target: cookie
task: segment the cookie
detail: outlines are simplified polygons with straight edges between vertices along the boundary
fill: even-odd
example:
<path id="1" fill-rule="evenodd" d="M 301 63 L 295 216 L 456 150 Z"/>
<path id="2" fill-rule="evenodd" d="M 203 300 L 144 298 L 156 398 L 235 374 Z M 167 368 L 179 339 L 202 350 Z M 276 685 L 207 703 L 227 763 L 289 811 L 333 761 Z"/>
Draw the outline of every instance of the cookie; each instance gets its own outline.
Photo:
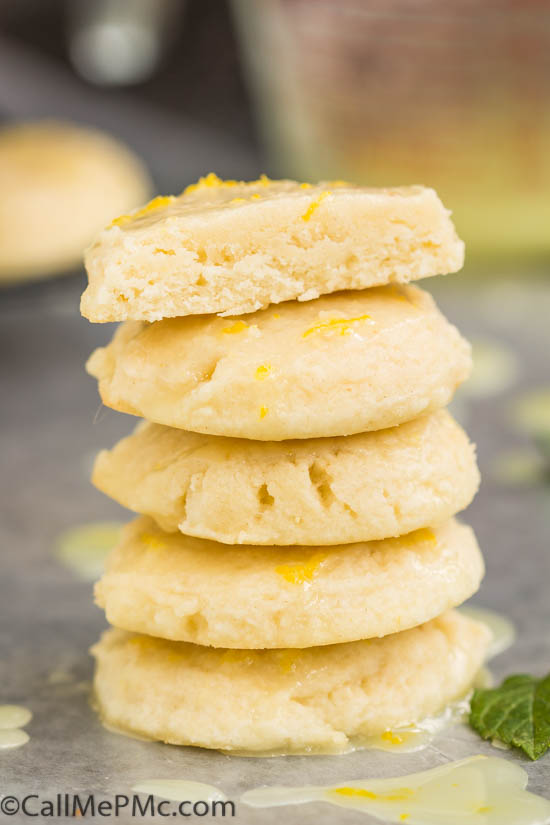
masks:
<path id="1" fill-rule="evenodd" d="M 451 611 L 421 626 L 380 639 L 302 650 L 265 650 L 259 651 L 214 649 L 181 642 L 172 642 L 110 629 L 91 650 L 96 659 L 95 698 L 105 724 L 172 744 L 255 752 L 341 752 L 387 730 L 408 725 L 441 711 L 449 702 L 465 695 L 482 663 L 491 634 L 485 625 Z"/>
<path id="2" fill-rule="evenodd" d="M 92 480 L 97 488 L 134 512 L 150 515 L 167 532 L 175 531 L 228 544 L 324 545 L 373 540 L 399 536 L 427 525 L 438 525 L 468 505 L 477 491 L 479 480 L 474 447 L 447 411 L 439 410 L 397 427 L 345 437 L 278 442 L 264 442 L 202 435 L 142 421 L 131 436 L 121 440 L 111 451 L 103 450 L 96 459 Z"/>
<path id="3" fill-rule="evenodd" d="M 233 546 L 161 531 L 150 518 L 142 517 L 126 527 L 120 543 L 108 558 L 103 577 L 96 586 L 96 603 L 105 609 L 107 620 L 116 627 L 159 637 L 217 647 L 238 648 L 297 648 L 345 642 L 390 634 L 420 624 L 463 602 L 477 590 L 484 571 L 482 558 L 471 528 L 452 520 L 434 529 L 425 528 L 399 538 L 375 542 L 316 547 L 263 547 L 247 545 Z"/>
<path id="4" fill-rule="evenodd" d="M 389 286 L 356 292 L 336 293 L 307 303 L 287 302 L 251 315 L 228 319 L 210 315 L 168 319 L 154 323 L 126 322 L 118 328 L 109 346 L 95 350 L 86 367 L 98 380 L 101 398 L 106 405 L 172 427 L 210 434 L 266 440 L 338 436 L 391 427 L 448 404 L 456 388 L 469 374 L 471 363 L 470 346 L 438 310 L 431 296 L 418 288 Z"/>
<path id="5" fill-rule="evenodd" d="M 139 159 L 123 145 L 106 134 L 73 124 L 53 121 L 42 121 L 14 126 L 0 131 L 0 178 L 2 182 L 2 197 L 0 201 L 0 282 L 45 276 L 80 265 L 84 249 L 105 223 L 122 210 L 133 208 L 146 198 L 151 189 L 150 179 Z"/>
<path id="6" fill-rule="evenodd" d="M 336 181 L 313 186 L 289 181 L 269 181 L 265 176 L 254 182 L 223 181 L 210 174 L 178 196 L 159 197 L 133 214 L 121 216 L 101 233 L 86 255 L 89 284 L 82 298 L 81 312 L 90 321 L 157 320 L 167 317 L 206 313 L 241 314 L 291 299 L 307 300 L 336 291 L 403 282 L 458 270 L 462 266 L 464 250 L 446 210 L 433 190 L 418 186 L 393 189 L 367 189 Z"/>

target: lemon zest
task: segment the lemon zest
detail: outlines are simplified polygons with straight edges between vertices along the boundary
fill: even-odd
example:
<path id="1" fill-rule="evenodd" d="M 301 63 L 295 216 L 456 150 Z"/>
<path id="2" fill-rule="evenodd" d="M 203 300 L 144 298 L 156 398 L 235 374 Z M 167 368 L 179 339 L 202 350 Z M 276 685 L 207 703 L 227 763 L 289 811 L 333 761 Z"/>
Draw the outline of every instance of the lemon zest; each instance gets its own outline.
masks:
<path id="1" fill-rule="evenodd" d="M 280 575 L 287 581 L 292 584 L 301 584 L 312 581 L 312 580 L 327 557 L 327 553 L 314 553 L 307 561 L 290 564 L 284 564 L 276 567 L 276 573 Z"/>
<path id="2" fill-rule="evenodd" d="M 428 542 L 435 544 L 437 543 L 437 539 L 435 534 L 433 530 L 429 528 L 421 528 L 409 534 L 409 539 L 411 544 L 415 544 L 419 543 Z"/>
<path id="3" fill-rule="evenodd" d="M 381 739 L 390 743 L 394 745 L 398 745 L 403 743 L 403 738 L 397 734 L 390 730 L 387 730 L 381 734 Z"/>
<path id="4" fill-rule="evenodd" d="M 374 800 L 378 799 L 378 795 L 366 789 L 343 786 L 344 787 L 334 788 L 333 793 L 343 796 L 365 798 Z"/>
<path id="5" fill-rule="evenodd" d="M 175 196 L 158 196 L 154 198 L 144 206 L 133 213 L 121 215 L 113 220 L 110 226 L 121 226 L 140 218 L 153 211 L 169 205 L 175 200 Z"/>
<path id="6" fill-rule="evenodd" d="M 248 182 L 229 179 L 225 180 L 218 177 L 215 173 L 211 172 L 205 176 L 199 178 L 197 182 L 189 185 L 183 190 L 183 195 L 187 195 L 200 190 L 211 188 L 222 188 L 238 186 L 244 186 L 248 187 L 259 186 L 266 186 L 271 183 L 270 179 L 263 173 L 258 180 Z"/>
<path id="7" fill-rule="evenodd" d="M 303 334 L 304 338 L 315 333 L 320 333 L 338 328 L 340 335 L 345 335 L 350 329 L 352 324 L 363 322 L 367 320 L 371 320 L 371 316 L 367 314 L 353 318 L 336 318 L 321 322 L 306 330 Z"/>
<path id="8" fill-rule="evenodd" d="M 224 180 L 218 177 L 215 173 L 211 172 L 205 176 L 200 177 L 197 182 L 189 185 L 184 189 L 182 194 L 185 195 L 189 194 L 193 192 L 208 188 L 222 187 L 230 187 L 238 185 L 238 181 L 234 180 Z"/>
<path id="9" fill-rule="evenodd" d="M 231 325 L 222 329 L 222 333 L 227 334 L 237 334 L 244 331 L 246 329 L 248 329 L 248 324 L 241 320 L 237 320 Z"/>
<path id="10" fill-rule="evenodd" d="M 141 542 L 150 548 L 155 550 L 159 550 L 163 549 L 167 546 L 164 541 L 154 534 L 145 532 L 141 534 Z"/>
<path id="11" fill-rule="evenodd" d="M 301 216 L 304 221 L 309 221 L 322 202 L 332 193 L 328 190 L 321 192 L 318 198 L 310 203 L 305 213 Z"/>
<path id="12" fill-rule="evenodd" d="M 364 798 L 383 801 L 403 801 L 408 800 L 416 793 L 413 789 L 405 787 L 396 789 L 395 791 L 388 793 L 377 794 L 366 789 L 346 786 L 334 789 L 333 792 L 344 796 Z"/>

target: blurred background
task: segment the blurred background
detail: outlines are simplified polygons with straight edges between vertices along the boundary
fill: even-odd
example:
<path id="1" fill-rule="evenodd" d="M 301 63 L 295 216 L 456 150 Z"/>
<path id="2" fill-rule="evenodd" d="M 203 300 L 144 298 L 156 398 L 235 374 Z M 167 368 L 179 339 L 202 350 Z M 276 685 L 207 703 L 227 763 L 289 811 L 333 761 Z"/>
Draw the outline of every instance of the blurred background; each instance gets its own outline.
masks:
<path id="1" fill-rule="evenodd" d="M 121 139 L 141 157 L 153 177 L 153 190 L 174 193 L 201 174 L 214 169 L 220 176 L 247 178 L 264 172 L 303 179 L 341 178 L 374 185 L 424 183 L 435 187 L 452 210 L 460 234 L 467 242 L 469 266 L 509 268 L 519 262 L 538 268 L 547 264 L 550 254 L 550 5 L 546 0 L 459 0 L 232 0 L 0 0 L 0 114 L 5 123 L 48 117 L 97 127 Z"/>

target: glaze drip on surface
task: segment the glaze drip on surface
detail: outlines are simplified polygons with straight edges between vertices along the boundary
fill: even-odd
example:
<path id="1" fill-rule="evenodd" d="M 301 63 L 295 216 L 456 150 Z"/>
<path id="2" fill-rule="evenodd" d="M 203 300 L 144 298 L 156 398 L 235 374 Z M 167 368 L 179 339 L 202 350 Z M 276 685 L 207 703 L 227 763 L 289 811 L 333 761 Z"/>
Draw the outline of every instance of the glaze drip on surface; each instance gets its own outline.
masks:
<path id="1" fill-rule="evenodd" d="M 355 780 L 330 786 L 276 787 L 258 788 L 244 793 L 240 802 L 255 808 L 263 808 L 317 802 L 322 802 L 359 811 L 387 822 L 411 825 L 541 825 L 550 822 L 550 801 L 526 791 L 527 774 L 519 765 L 494 757 L 475 756 L 464 760 L 449 763 L 427 771 L 387 779 Z"/>
<path id="2" fill-rule="evenodd" d="M 124 526 L 122 522 L 99 522 L 79 525 L 64 532 L 58 538 L 56 544 L 56 556 L 60 562 L 73 571 L 79 579 L 87 581 L 94 581 L 100 577 L 103 571 L 104 562 L 108 554 L 119 541 L 122 527 Z"/>
<path id="3" fill-rule="evenodd" d="M 163 798 L 174 801 L 186 801 L 193 802 L 202 801 L 210 803 L 216 801 L 225 801 L 226 797 L 223 792 L 214 786 L 196 781 L 180 780 L 151 779 L 153 780 L 143 780 L 131 788 L 134 792 L 163 797 Z"/>
<path id="4" fill-rule="evenodd" d="M 397 753 L 409 753 L 424 749 L 443 730 L 449 726 L 466 720 L 469 714 L 470 691 L 466 696 L 449 704 L 440 714 L 424 718 L 417 723 L 387 730 L 375 735 L 351 737 L 349 746 L 344 750 L 336 750 L 313 748 L 296 751 L 268 751 L 262 752 L 238 750 L 221 752 L 234 756 L 254 758 L 260 758 L 284 756 L 317 755 L 342 755 L 359 750 L 379 750 Z M 475 684 L 486 684 L 486 678 L 483 671 Z"/>
<path id="5" fill-rule="evenodd" d="M 469 617 L 488 626 L 493 636 L 487 655 L 487 661 L 508 649 L 514 642 L 516 635 L 515 627 L 511 621 L 501 614 L 495 611 L 475 606 L 465 605 L 457 609 Z"/>
<path id="6" fill-rule="evenodd" d="M 7 705 L 0 705 L 0 750 L 11 749 L 19 747 L 29 742 L 30 736 L 21 728 L 29 723 L 32 718 L 32 711 L 22 706 L 5 704 Z"/>

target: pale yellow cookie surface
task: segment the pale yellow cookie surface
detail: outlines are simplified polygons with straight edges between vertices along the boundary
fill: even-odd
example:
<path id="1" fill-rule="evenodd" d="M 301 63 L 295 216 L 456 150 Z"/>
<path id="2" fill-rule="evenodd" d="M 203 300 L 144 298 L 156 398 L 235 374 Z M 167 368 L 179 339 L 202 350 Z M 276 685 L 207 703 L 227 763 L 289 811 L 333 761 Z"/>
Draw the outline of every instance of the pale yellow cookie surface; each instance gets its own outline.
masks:
<path id="1" fill-rule="evenodd" d="M 439 527 L 422 529 L 402 537 L 375 542 L 316 547 L 264 547 L 247 545 L 231 546 L 160 530 L 150 518 L 142 517 L 126 527 L 120 543 L 107 559 L 105 573 L 96 587 L 96 602 L 105 609 L 108 621 L 117 627 L 154 636 L 218 647 L 239 648 L 301 647 L 330 644 L 386 635 L 420 624 L 463 602 L 477 590 L 483 573 L 483 561 L 471 528 L 452 520 Z"/>
<path id="2" fill-rule="evenodd" d="M 480 484 L 473 445 L 447 411 L 441 410 L 390 429 L 344 437 L 280 442 L 260 442 L 203 435 L 144 422 L 110 451 L 103 450 L 96 460 L 93 476 L 95 486 L 130 510 L 152 516 L 163 529 L 231 544 L 308 545 L 367 541 L 402 535 L 428 524 L 438 525 L 468 505 Z"/>
<path id="3" fill-rule="evenodd" d="M 73 124 L 50 121 L 43 121 L 10 127 L 0 131 L 0 179 L 2 183 L 2 196 L 0 200 L 0 282 L 45 276 L 80 264 L 85 248 L 102 226 L 122 209 L 133 208 L 147 196 L 151 188 L 151 182 L 142 164 L 130 150 L 113 138 L 95 130 Z"/>
<path id="4" fill-rule="evenodd" d="M 463 264 L 463 244 L 458 238 L 448 214 L 434 191 L 420 186 L 392 189 L 366 189 L 342 182 L 323 183 L 313 186 L 292 181 L 270 181 L 265 177 L 253 182 L 221 181 L 212 174 L 178 196 L 159 197 L 132 215 L 123 215 L 105 229 L 85 255 L 89 284 L 81 302 L 81 313 L 91 321 L 152 320 L 189 314 L 250 312 L 289 299 L 307 300 L 329 292 L 402 282 L 458 270 Z"/>
<path id="5" fill-rule="evenodd" d="M 413 286 L 390 286 L 355 292 L 336 293 L 307 303 L 288 302 L 251 315 L 224 319 L 213 315 L 168 319 L 154 323 L 128 322 L 120 326 L 110 344 L 93 352 L 86 369 L 99 380 L 99 392 L 105 405 L 166 425 L 202 433 L 265 440 L 338 436 L 390 427 L 446 405 L 461 382 L 468 376 L 471 365 L 470 346 L 441 314 L 429 294 Z"/>
<path id="6" fill-rule="evenodd" d="M 109 630 L 91 650 L 96 658 L 95 695 L 101 716 L 108 725 L 170 743 L 228 750 L 271 751 L 344 751 L 363 737 L 378 735 L 389 729 L 408 725 L 441 711 L 448 702 L 465 695 L 483 661 L 490 635 L 487 627 L 452 611 L 419 627 L 381 639 L 302 650 L 249 651 L 214 649 Z"/>

